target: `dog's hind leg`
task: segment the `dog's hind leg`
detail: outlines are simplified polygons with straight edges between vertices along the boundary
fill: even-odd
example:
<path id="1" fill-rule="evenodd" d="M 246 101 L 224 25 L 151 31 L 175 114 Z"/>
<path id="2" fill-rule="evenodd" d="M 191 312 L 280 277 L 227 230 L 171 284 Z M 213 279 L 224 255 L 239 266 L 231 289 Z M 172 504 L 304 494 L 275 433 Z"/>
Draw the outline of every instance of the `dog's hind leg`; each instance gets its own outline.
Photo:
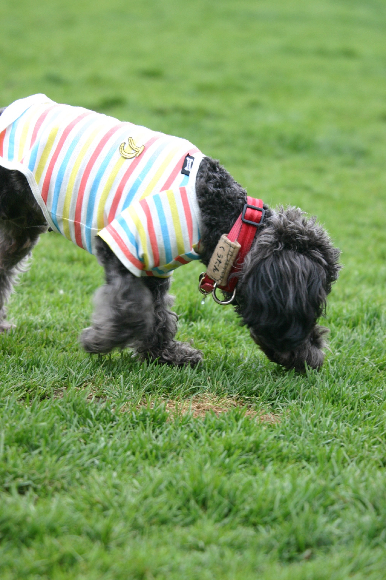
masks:
<path id="1" fill-rule="evenodd" d="M 18 171 L 6 169 L 0 166 L 0 333 L 12 326 L 5 321 L 6 313 L 5 305 L 11 293 L 13 285 L 18 274 L 25 270 L 25 260 L 30 254 L 32 249 L 38 240 L 40 234 L 45 232 L 47 228 L 43 214 L 31 191 L 25 176 Z"/>
<path id="2" fill-rule="evenodd" d="M 37 241 L 41 231 L 26 230 L 13 225 L 8 222 L 0 220 L 0 333 L 10 329 L 14 326 L 5 320 L 6 316 L 6 304 L 11 293 L 14 284 L 18 275 L 25 270 L 25 262 Z"/>

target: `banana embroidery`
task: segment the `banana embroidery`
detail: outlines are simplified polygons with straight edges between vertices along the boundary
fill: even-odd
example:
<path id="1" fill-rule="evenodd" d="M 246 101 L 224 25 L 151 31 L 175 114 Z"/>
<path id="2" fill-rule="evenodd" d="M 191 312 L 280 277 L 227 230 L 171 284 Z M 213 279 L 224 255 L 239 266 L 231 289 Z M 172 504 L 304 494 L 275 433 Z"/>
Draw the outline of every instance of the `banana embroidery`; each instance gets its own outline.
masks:
<path id="1" fill-rule="evenodd" d="M 138 157 L 143 151 L 145 147 L 144 145 L 138 146 L 135 143 L 132 137 L 128 137 L 128 141 L 127 145 L 126 142 L 121 143 L 120 147 L 119 148 L 120 155 L 127 159 L 133 159 L 134 157 Z"/>

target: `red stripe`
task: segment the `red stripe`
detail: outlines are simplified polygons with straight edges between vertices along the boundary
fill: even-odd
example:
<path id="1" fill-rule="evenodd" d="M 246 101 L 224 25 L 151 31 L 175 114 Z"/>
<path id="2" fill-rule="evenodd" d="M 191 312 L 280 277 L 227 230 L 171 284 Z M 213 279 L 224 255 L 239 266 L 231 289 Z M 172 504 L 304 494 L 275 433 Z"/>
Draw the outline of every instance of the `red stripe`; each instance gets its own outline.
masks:
<path id="1" fill-rule="evenodd" d="M 232 227 L 228 235 L 228 239 L 233 242 L 237 240 L 241 229 L 242 224 L 241 213 Z"/>
<path id="2" fill-rule="evenodd" d="M 110 209 L 107 222 L 111 223 L 116 216 L 117 208 L 121 199 L 122 193 L 127 182 L 129 178 L 141 160 L 141 155 L 135 159 L 129 166 L 127 170 L 123 176 L 119 184 L 111 206 Z M 159 138 L 155 136 L 145 143 L 145 150 Z"/>
<path id="3" fill-rule="evenodd" d="M 42 124 L 50 111 L 56 106 L 56 104 L 49 107 L 41 114 L 36 123 L 33 132 L 31 139 L 30 148 L 32 148 L 32 147 L 35 142 L 37 138 L 37 134 Z"/>
<path id="4" fill-rule="evenodd" d="M 147 228 L 150 241 L 152 249 L 154 264 L 155 267 L 159 266 L 160 260 L 157 240 L 156 235 L 154 228 L 153 222 L 148 204 L 145 198 L 140 204 L 146 216 L 147 222 Z"/>
<path id="5" fill-rule="evenodd" d="M 6 128 L 0 135 L 0 156 L 3 156 L 3 148 L 4 140 L 6 132 Z"/>
<path id="6" fill-rule="evenodd" d="M 54 152 L 51 158 L 42 187 L 42 199 L 46 204 L 47 200 L 52 173 L 54 169 L 55 164 L 65 142 L 69 134 L 75 125 L 79 123 L 83 118 L 90 114 L 89 112 L 84 112 L 72 121 L 66 128 L 63 132 L 61 136 Z"/>
<path id="7" fill-rule="evenodd" d="M 135 258 L 130 252 L 127 246 L 118 233 L 111 224 L 105 227 L 106 230 L 111 236 L 127 259 L 139 270 L 143 270 L 143 263 Z"/>
<path id="8" fill-rule="evenodd" d="M 178 256 L 173 260 L 176 261 L 177 261 L 184 265 L 190 262 L 188 261 L 190 260 L 187 260 L 181 257 L 182 256 Z"/>
<path id="9" fill-rule="evenodd" d="M 75 212 L 74 224 L 76 244 L 83 248 L 82 240 L 81 229 L 80 225 L 84 193 L 89 176 L 97 159 L 103 148 L 111 136 L 121 128 L 121 123 L 111 128 L 104 136 L 94 151 L 88 163 L 82 176 L 82 179 L 79 187 Z"/>
<path id="10" fill-rule="evenodd" d="M 189 154 L 192 155 L 200 150 L 196 149 L 198 148 L 194 148 L 188 152 L 184 153 L 184 154 L 180 159 L 175 167 L 169 176 L 164 185 L 160 190 L 160 191 L 164 191 L 170 188 L 170 187 L 174 181 L 178 173 L 181 171 L 185 157 Z"/>
<path id="11" fill-rule="evenodd" d="M 188 231 L 189 238 L 190 244 L 192 244 L 193 238 L 193 225 L 190 207 L 186 190 L 185 186 L 180 188 L 182 202 L 183 204 Z"/>

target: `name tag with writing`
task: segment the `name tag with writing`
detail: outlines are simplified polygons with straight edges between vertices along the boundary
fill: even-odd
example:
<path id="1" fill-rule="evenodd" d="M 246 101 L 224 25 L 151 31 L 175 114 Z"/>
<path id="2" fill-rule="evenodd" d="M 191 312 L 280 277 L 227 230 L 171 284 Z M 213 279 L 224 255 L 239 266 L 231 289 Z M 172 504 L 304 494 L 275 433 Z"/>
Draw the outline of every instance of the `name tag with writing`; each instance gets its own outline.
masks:
<path id="1" fill-rule="evenodd" d="M 237 241 L 233 242 L 229 240 L 225 233 L 221 237 L 211 258 L 207 270 L 207 275 L 216 282 L 219 287 L 226 284 L 229 274 L 241 246 Z"/>

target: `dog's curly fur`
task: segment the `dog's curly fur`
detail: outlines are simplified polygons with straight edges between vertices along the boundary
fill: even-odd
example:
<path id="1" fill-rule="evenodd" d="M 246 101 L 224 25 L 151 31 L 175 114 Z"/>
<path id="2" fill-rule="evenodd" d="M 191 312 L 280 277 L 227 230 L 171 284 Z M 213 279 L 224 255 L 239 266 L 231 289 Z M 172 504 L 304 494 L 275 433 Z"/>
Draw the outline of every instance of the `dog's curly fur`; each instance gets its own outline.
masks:
<path id="1" fill-rule="evenodd" d="M 244 262 L 238 281 L 235 308 L 243 323 L 249 328 L 251 336 L 271 361 L 278 363 L 287 369 L 305 370 L 305 364 L 316 369 L 323 365 L 326 329 L 317 325 L 317 319 L 325 312 L 326 298 L 339 272 L 339 250 L 334 247 L 324 229 L 298 209 L 280 207 L 275 211 L 265 206 L 265 219 Z M 96 291 L 92 326 L 84 330 L 80 339 L 86 351 L 92 353 L 107 353 L 116 348 L 132 347 L 142 359 L 177 365 L 194 365 L 201 361 L 203 354 L 188 344 L 176 341 L 177 315 L 170 310 L 172 299 L 168 293 L 170 282 L 166 279 L 151 277 L 136 277 L 127 270 L 102 239 L 97 238 L 96 247 L 97 260 L 104 267 L 106 283 Z M 0 332 L 9 329 L 11 325 L 7 323 L 5 306 L 15 280 L 40 235 L 48 229 L 43 214 L 30 189 L 26 179 L 20 172 L 0 167 Z M 200 165 L 196 181 L 197 198 L 201 214 L 201 261 L 207 265 L 221 235 L 229 232 L 246 202 L 246 192 L 216 160 L 205 157 Z"/>

